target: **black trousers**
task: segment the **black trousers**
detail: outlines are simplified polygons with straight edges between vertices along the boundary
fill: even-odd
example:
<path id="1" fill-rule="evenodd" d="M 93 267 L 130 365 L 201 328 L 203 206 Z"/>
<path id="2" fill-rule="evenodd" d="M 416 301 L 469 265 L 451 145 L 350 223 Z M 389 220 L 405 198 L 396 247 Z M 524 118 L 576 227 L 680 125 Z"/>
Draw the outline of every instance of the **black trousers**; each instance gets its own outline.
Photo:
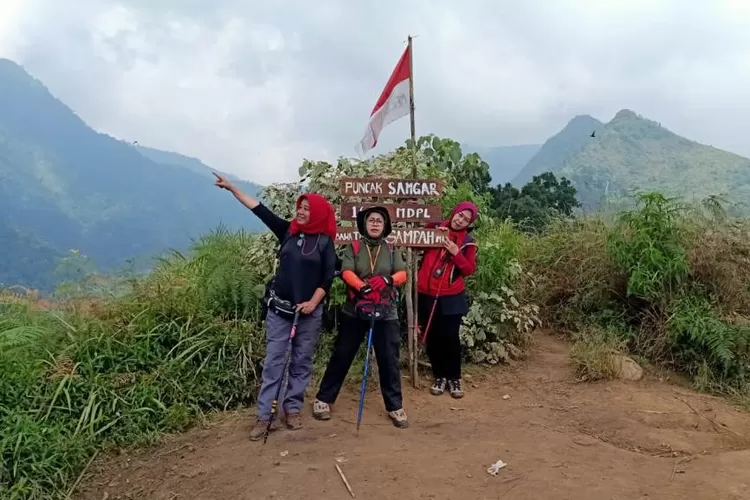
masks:
<path id="1" fill-rule="evenodd" d="M 439 298 L 428 331 L 426 330 L 435 299 L 429 296 L 420 294 L 418 298 L 418 320 L 422 335 L 427 331 L 426 350 L 431 364 L 433 376 L 437 378 L 445 378 L 449 380 L 457 380 L 461 378 L 462 353 L 459 333 L 464 314 L 463 307 L 454 307 L 455 300 L 451 297 Z"/>
<path id="2" fill-rule="evenodd" d="M 358 318 L 342 315 L 337 338 L 334 345 L 334 351 L 329 361 L 318 392 L 316 396 L 318 400 L 330 404 L 334 404 L 338 396 L 344 381 L 359 348 L 369 331 L 369 322 Z M 403 405 L 402 401 L 401 380 L 399 365 L 400 329 L 397 321 L 375 321 L 372 342 L 378 367 L 380 387 L 387 412 L 401 409 Z"/>

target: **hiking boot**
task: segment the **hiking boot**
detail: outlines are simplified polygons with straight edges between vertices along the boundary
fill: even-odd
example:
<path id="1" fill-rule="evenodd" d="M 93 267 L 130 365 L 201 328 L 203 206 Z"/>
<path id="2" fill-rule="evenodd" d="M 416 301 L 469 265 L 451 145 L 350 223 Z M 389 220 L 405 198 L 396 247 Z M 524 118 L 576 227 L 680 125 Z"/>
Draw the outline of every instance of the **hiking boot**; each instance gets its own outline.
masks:
<path id="1" fill-rule="evenodd" d="M 453 398 L 459 399 L 464 396 L 464 392 L 462 388 L 462 382 L 460 378 L 456 380 L 452 380 L 448 381 L 448 386 L 450 394 Z"/>
<path id="2" fill-rule="evenodd" d="M 407 428 L 409 425 L 406 413 L 403 409 L 399 409 L 388 413 L 390 419 L 395 427 L 400 428 Z"/>
<path id="3" fill-rule="evenodd" d="M 269 421 L 267 420 L 257 420 L 253 428 L 251 429 L 249 437 L 251 441 L 256 441 L 261 439 L 265 434 Z M 278 430 L 278 424 L 275 419 L 271 426 L 271 431 Z"/>
<path id="4" fill-rule="evenodd" d="M 437 378 L 432 386 L 431 385 L 430 392 L 431 394 L 436 396 L 441 395 L 445 392 L 447 381 L 445 378 Z"/>
<path id="5" fill-rule="evenodd" d="M 317 399 L 313 400 L 313 415 L 315 419 L 322 420 L 331 420 L 331 412 L 330 405 Z"/>
<path id="6" fill-rule="evenodd" d="M 301 417 L 299 412 L 292 412 L 286 414 L 286 420 L 285 418 L 287 428 L 291 430 L 297 430 L 302 428 L 302 424 Z"/>

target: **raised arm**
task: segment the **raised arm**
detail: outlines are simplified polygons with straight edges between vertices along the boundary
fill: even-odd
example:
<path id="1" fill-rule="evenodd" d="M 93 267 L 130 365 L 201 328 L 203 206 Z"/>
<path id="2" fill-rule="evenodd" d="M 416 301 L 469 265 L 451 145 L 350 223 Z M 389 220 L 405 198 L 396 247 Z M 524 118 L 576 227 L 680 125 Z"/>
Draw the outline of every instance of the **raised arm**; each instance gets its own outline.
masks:
<path id="1" fill-rule="evenodd" d="M 280 241 L 283 241 L 289 228 L 290 223 L 275 214 L 256 199 L 242 191 L 231 183 L 225 178 L 215 173 L 212 174 L 217 178 L 216 186 L 230 192 L 243 205 L 254 213 L 274 234 Z"/>

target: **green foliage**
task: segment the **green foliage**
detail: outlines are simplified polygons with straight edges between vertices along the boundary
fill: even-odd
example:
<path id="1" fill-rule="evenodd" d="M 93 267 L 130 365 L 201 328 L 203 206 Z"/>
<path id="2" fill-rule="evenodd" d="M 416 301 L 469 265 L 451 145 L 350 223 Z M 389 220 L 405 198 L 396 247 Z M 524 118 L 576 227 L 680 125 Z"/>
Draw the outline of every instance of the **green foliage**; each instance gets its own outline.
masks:
<path id="1" fill-rule="evenodd" d="M 471 362 L 496 364 L 518 358 L 521 350 L 526 347 L 530 340 L 530 332 L 542 323 L 538 316 L 540 308 L 525 298 L 518 297 L 514 291 L 524 274 L 518 259 L 522 241 L 522 237 L 513 224 L 490 219 L 481 225 L 474 235 L 480 246 L 477 269 L 473 275 L 466 280 L 472 303 L 469 312 L 464 319 L 460 334 L 468 358 Z"/>
<path id="2" fill-rule="evenodd" d="M 197 241 L 190 256 L 175 254 L 164 259 L 150 276 L 137 280 L 130 292 L 110 300 L 97 316 L 83 315 L 78 307 L 48 311 L 31 309 L 36 303 L 5 295 L 0 305 L 3 315 L 0 324 L 0 490 L 13 498 L 55 498 L 68 487 L 95 449 L 149 442 L 163 432 L 184 430 L 207 412 L 226 409 L 249 402 L 255 394 L 265 347 L 258 318 L 258 301 L 252 290 L 263 276 L 259 269 L 270 269 L 259 250 L 265 242 L 242 233 L 232 234 L 220 230 Z"/>
<path id="3" fill-rule="evenodd" d="M 572 360 L 582 374 L 589 378 L 607 377 L 604 358 L 625 348 L 661 364 L 693 376 L 696 386 L 726 392 L 747 391 L 750 362 L 750 331 L 747 320 L 750 274 L 750 248 L 745 237 L 748 233 L 743 222 L 731 220 L 714 197 L 696 207 L 685 206 L 658 193 L 648 193 L 638 196 L 636 208 L 618 214 L 613 221 L 595 216 L 572 221 L 558 221 L 538 236 L 531 237 L 523 248 L 521 261 L 534 277 L 523 282 L 521 294 L 539 301 L 549 322 L 572 333 L 576 342 Z"/>
<path id="4" fill-rule="evenodd" d="M 462 184 L 468 184 L 472 191 L 482 195 L 488 191 L 491 179 L 488 164 L 476 153 L 464 154 L 459 143 L 451 139 L 438 137 L 433 134 L 421 137 L 417 141 L 417 149 L 425 158 L 428 167 L 446 173 L 451 182 L 451 187 L 456 188 Z M 411 140 L 407 140 L 407 146 L 411 148 Z"/>
<path id="5" fill-rule="evenodd" d="M 499 286 L 514 287 L 520 278 L 523 271 L 518 259 L 523 240 L 522 234 L 518 232 L 515 226 L 508 222 L 503 222 L 487 218 L 472 235 L 479 244 L 477 269 L 474 274 L 467 279 L 467 286 L 471 294 L 498 289 Z"/>
<path id="6" fill-rule="evenodd" d="M 541 233 L 524 239 L 521 252 L 521 262 L 531 275 L 531 279 L 523 281 L 523 294 L 541 305 L 545 322 L 567 329 L 573 330 L 577 328 L 581 319 L 601 311 L 610 309 L 618 303 L 619 282 L 624 280 L 610 259 L 607 250 L 607 236 L 609 228 L 601 220 L 591 216 L 573 220 L 556 220 Z"/>
<path id="7" fill-rule="evenodd" d="M 642 208 L 622 213 L 614 230 L 609 237 L 609 251 L 616 266 L 626 271 L 628 276 L 627 293 L 657 303 L 681 293 L 689 272 L 689 268 L 682 233 L 677 219 L 680 208 L 659 193 L 649 193 L 639 196 L 643 204 Z"/>
<path id="8" fill-rule="evenodd" d="M 521 348 L 525 348 L 530 341 L 530 332 L 542 323 L 538 317 L 539 306 L 531 304 L 521 304 L 511 289 L 503 285 L 495 293 L 482 292 L 474 297 L 469 312 L 464 318 L 460 333 L 461 341 L 466 350 L 469 360 L 475 363 L 487 363 L 492 364 L 507 363 L 512 359 L 518 359 L 522 353 Z"/>
<path id="9" fill-rule="evenodd" d="M 550 218 L 557 216 L 570 216 L 574 208 L 580 205 L 576 198 L 576 190 L 564 176 L 559 182 L 552 172 L 546 172 L 542 174 L 534 176 L 532 180 L 519 190 L 509 183 L 504 186 L 498 186 L 490 190 L 492 198 L 491 205 L 494 216 L 501 218 L 508 218 L 520 224 L 526 230 L 530 232 L 539 231 L 549 222 Z"/>
<path id="10" fill-rule="evenodd" d="M 698 375 L 706 367 L 715 379 L 745 383 L 750 382 L 750 326 L 730 324 L 716 314 L 716 307 L 705 298 L 693 295 L 679 299 L 673 304 L 667 326 L 673 346 L 674 365 L 685 367 L 693 375 Z"/>

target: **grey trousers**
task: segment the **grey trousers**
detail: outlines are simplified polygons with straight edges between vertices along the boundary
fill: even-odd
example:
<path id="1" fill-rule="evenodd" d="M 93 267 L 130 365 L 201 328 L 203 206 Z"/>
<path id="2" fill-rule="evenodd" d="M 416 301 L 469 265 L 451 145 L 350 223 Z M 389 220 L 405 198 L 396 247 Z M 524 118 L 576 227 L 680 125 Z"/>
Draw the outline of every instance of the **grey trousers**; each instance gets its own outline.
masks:
<path id="1" fill-rule="evenodd" d="M 305 391 L 311 379 L 314 350 L 319 336 L 322 323 L 323 306 L 319 305 L 310 315 L 300 315 L 296 335 L 292 344 L 292 352 L 290 360 L 288 382 L 286 389 L 282 389 L 280 399 L 283 403 L 279 405 L 284 413 L 299 413 L 302 409 Z M 266 421 L 270 419 L 272 403 L 282 379 L 285 357 L 287 351 L 289 337 L 293 321 L 277 314 L 269 309 L 266 320 L 266 354 L 262 375 L 262 382 L 257 403 L 257 419 Z"/>

